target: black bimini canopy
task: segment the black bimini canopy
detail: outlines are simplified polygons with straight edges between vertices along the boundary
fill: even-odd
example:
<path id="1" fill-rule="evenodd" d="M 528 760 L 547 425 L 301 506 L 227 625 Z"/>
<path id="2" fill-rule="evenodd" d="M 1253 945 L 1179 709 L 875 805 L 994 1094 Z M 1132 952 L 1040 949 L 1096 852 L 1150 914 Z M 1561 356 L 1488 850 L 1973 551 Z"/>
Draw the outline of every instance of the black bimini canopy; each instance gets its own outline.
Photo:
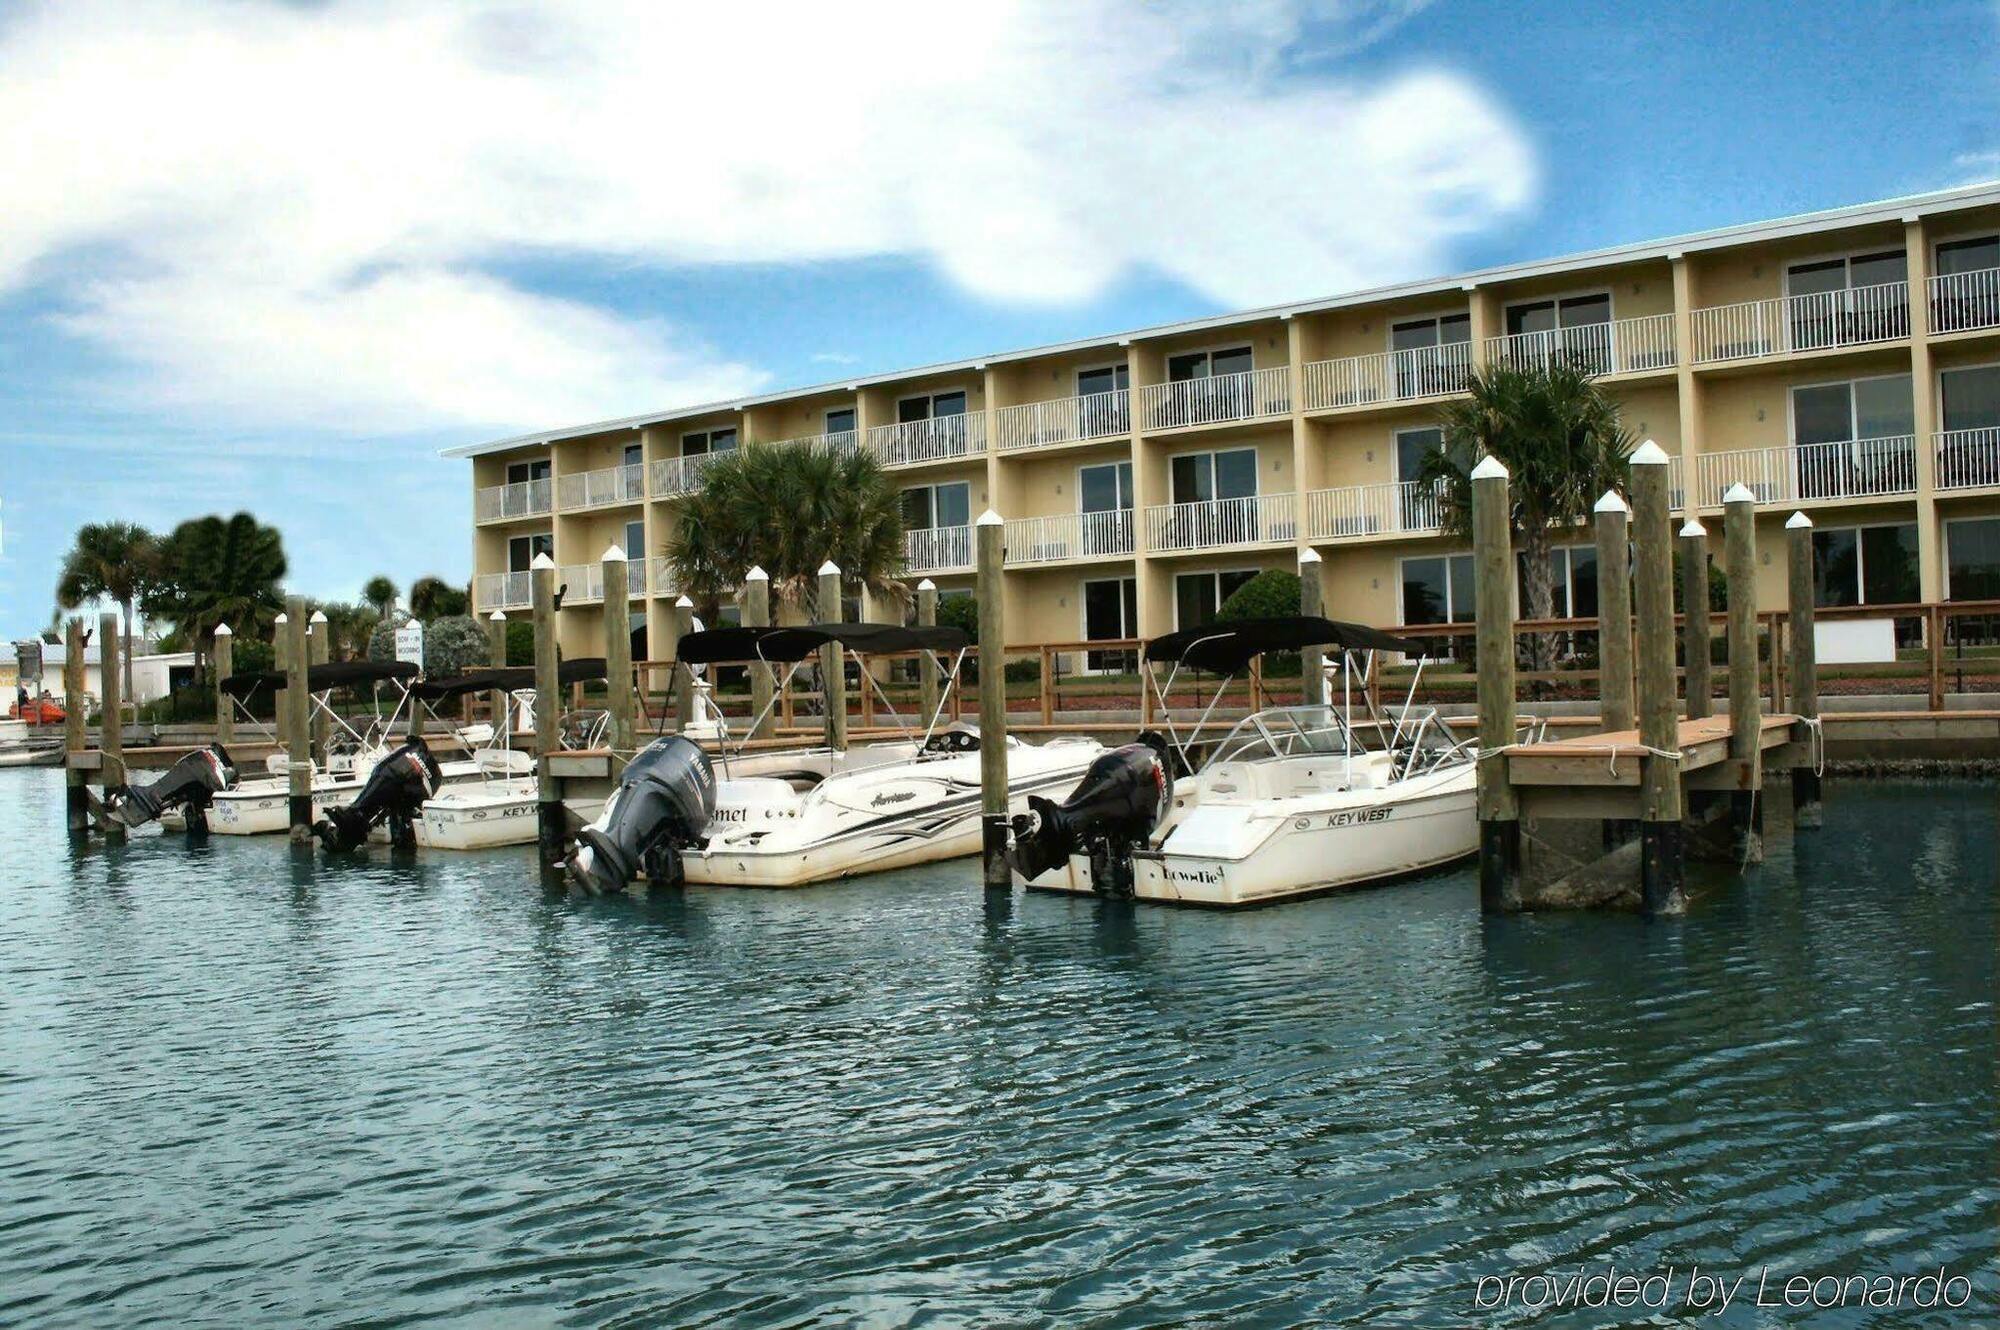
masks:
<path id="1" fill-rule="evenodd" d="M 1180 630 L 1152 640 L 1143 649 L 1147 661 L 1177 662 L 1192 668 L 1232 674 L 1244 668 L 1250 660 L 1265 653 L 1318 646 L 1349 650 L 1384 650 L 1416 655 L 1423 651 L 1419 644 L 1367 626 L 1311 616 L 1288 616 L 1217 623 Z"/>
<path id="2" fill-rule="evenodd" d="M 414 678 L 422 672 L 416 663 L 403 661 L 383 662 L 360 660 L 317 664 L 308 667 L 306 685 L 309 692 L 318 693 L 345 686 L 369 684 L 391 680 Z M 279 689 L 286 686 L 287 676 L 281 671 L 253 671 L 232 675 L 221 684 L 221 692 L 233 697 L 246 698 L 261 688 Z"/>
<path id="3" fill-rule="evenodd" d="M 970 646 L 970 638 L 963 630 L 947 627 L 911 627 L 879 623 L 835 623 L 779 627 L 729 627 L 690 633 L 679 639 L 678 658 L 689 665 L 760 660 L 787 663 L 801 660 L 828 643 L 837 643 L 861 654 L 916 651 L 951 652 Z"/>
<path id="4" fill-rule="evenodd" d="M 472 693 L 529 689 L 535 687 L 534 668 L 525 667 L 497 667 L 471 671 L 465 674 L 420 682 L 411 689 L 412 695 L 426 701 L 434 702 Z M 603 679 L 606 675 L 606 659 L 601 657 L 566 659 L 558 666 L 558 684 L 564 686 Z"/>

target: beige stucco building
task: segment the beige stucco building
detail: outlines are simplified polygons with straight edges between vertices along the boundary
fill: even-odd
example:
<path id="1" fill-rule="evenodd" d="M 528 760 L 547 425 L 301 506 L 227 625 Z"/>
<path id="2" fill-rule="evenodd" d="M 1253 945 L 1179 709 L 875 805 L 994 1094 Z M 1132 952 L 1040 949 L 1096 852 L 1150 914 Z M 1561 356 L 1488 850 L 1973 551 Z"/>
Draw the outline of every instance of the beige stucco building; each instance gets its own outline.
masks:
<path id="1" fill-rule="evenodd" d="M 1724 488 L 1741 480 L 1767 501 L 1766 535 L 1802 507 L 1820 528 L 1823 599 L 1831 603 L 2000 598 L 2000 184 L 1848 208 L 784 392 L 553 430 L 448 451 L 472 462 L 476 602 L 481 612 L 526 606 L 528 561 L 544 547 L 565 570 L 564 643 L 579 651 L 600 640 L 596 559 L 614 541 L 633 553 L 633 597 L 645 605 L 645 657 L 664 653 L 673 594 L 661 560 L 681 496 L 698 484 L 705 459 L 735 446 L 858 446 L 876 451 L 905 489 L 911 580 L 928 575 L 948 594 L 970 586 L 969 522 L 989 506 L 1006 519 L 1008 638 L 1017 643 L 1153 636 L 1207 614 L 1244 577 L 1318 551 L 1328 614 L 1389 626 L 1471 618 L 1469 564 L 1438 534 L 1430 496 L 1406 478 L 1436 437 L 1431 421 L 1473 364 L 1566 352 L 1587 358 L 1622 403 L 1629 425 L 1670 452 L 1683 508 L 1715 514 Z M 1588 550 L 1557 556 L 1558 611 L 1595 612 Z M 1767 559 L 1765 595 L 1777 603 L 1783 559 Z"/>

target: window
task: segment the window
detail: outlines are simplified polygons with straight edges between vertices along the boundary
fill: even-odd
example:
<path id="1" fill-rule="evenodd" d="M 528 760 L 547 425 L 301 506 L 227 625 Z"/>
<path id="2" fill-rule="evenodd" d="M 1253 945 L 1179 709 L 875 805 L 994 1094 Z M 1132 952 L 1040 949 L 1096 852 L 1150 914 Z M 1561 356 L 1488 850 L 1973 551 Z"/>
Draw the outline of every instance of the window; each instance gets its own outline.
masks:
<path id="1" fill-rule="evenodd" d="M 1914 603 L 1921 598 L 1917 559 L 1917 527 L 1912 523 L 1850 528 L 1824 528 L 1813 531 L 1815 566 L 1815 604 L 1823 606 Z"/>
<path id="2" fill-rule="evenodd" d="M 1607 324 L 1611 321 L 1611 300 L 1608 293 L 1593 294 L 1521 303 L 1509 306 L 1505 314 L 1507 335 L 1551 333 L 1557 330 Z"/>
<path id="3" fill-rule="evenodd" d="M 856 410 L 852 407 L 827 408 L 824 419 L 824 432 L 832 435 L 852 433 L 856 428 Z"/>
<path id="4" fill-rule="evenodd" d="M 1907 280 L 1907 261 L 1903 251 L 1888 251 L 1794 264 L 1786 269 L 1785 290 L 1791 298 L 1788 316 L 1791 350 L 1804 350 L 1908 336 L 1907 290 L 1898 284 Z"/>
<path id="5" fill-rule="evenodd" d="M 546 553 L 553 557 L 553 534 L 544 532 L 512 537 L 508 544 L 508 571 L 517 573 L 528 571 L 537 555 Z"/>
<path id="6" fill-rule="evenodd" d="M 1084 466 L 1079 469 L 1078 492 L 1082 547 L 1085 554 L 1122 555 L 1131 553 L 1134 547 L 1132 510 L 1134 505 L 1132 466 L 1128 461 Z"/>
<path id="7" fill-rule="evenodd" d="M 1129 365 L 1121 364 L 1081 370 L 1077 372 L 1077 395 L 1081 400 L 1079 414 L 1080 437 L 1088 438 L 1130 433 L 1129 398 L 1113 396 L 1129 389 Z"/>
<path id="8" fill-rule="evenodd" d="M 1550 550 L 1550 564 L 1552 593 L 1550 615 L 1555 618 L 1592 618 L 1598 613 L 1597 556 L 1595 544 L 1580 544 Z M 1516 560 L 1518 601 L 1523 615 L 1527 615 L 1526 555 L 1519 555 Z M 1473 606 L 1458 606 L 1455 600 L 1452 608 L 1464 610 L 1463 619 L 1473 618 Z"/>
<path id="9" fill-rule="evenodd" d="M 1175 580 L 1176 628 L 1194 627 L 1214 621 L 1221 605 L 1232 593 L 1257 575 L 1257 569 L 1178 574 Z"/>
<path id="10" fill-rule="evenodd" d="M 1400 482 L 1408 483 L 1415 480 L 1420 473 L 1424 457 L 1430 453 L 1442 450 L 1444 446 L 1442 430 L 1436 427 L 1421 427 L 1395 431 L 1395 478 Z"/>
<path id="11" fill-rule="evenodd" d="M 1937 485 L 1941 488 L 1962 488 L 2000 484 L 2000 364 L 1947 370 L 1939 373 L 1940 422 L 1944 436 L 1939 440 Z"/>
<path id="12" fill-rule="evenodd" d="M 1545 363 L 1559 355 L 1600 374 L 1612 370 L 1610 326 L 1612 320 L 1611 297 L 1607 292 L 1520 303 L 1508 307 L 1505 312 L 1506 334 L 1519 340 L 1506 343 L 1505 359 L 1517 366 Z"/>
<path id="13" fill-rule="evenodd" d="M 1188 352 L 1170 356 L 1167 361 L 1167 377 L 1169 382 L 1180 382 L 1211 378 L 1250 371 L 1253 367 L 1252 349 L 1247 346 L 1233 348 Z"/>
<path id="14" fill-rule="evenodd" d="M 1938 280 L 1933 290 L 1931 309 L 1931 330 L 1940 333 L 2000 326 L 2000 236 L 1985 236 L 1940 243 L 1935 250 L 1935 270 Z"/>
<path id="15" fill-rule="evenodd" d="M 509 463 L 506 473 L 506 483 L 510 485 L 549 480 L 551 475 L 551 463 L 547 458 L 528 461 Z"/>
<path id="16" fill-rule="evenodd" d="M 1973 238 L 1939 243 L 1936 247 L 1936 272 L 1940 277 L 2000 269 L 2000 235 Z"/>
<path id="17" fill-rule="evenodd" d="M 1976 518 L 1946 522 L 1947 595 L 1950 600 L 1981 600 L 2000 599 L 2000 518 Z"/>
<path id="18" fill-rule="evenodd" d="M 903 423 L 962 416 L 967 412 L 967 394 L 963 389 L 900 399 L 897 404 L 898 422 Z"/>
<path id="19" fill-rule="evenodd" d="M 738 446 L 737 431 L 734 427 L 722 427 L 713 429 L 682 434 L 682 456 L 694 456 L 733 450 Z"/>
<path id="20" fill-rule="evenodd" d="M 1077 396 L 1089 396 L 1129 389 L 1129 365 L 1123 362 L 1115 365 L 1079 370 L 1077 374 Z"/>
<path id="21" fill-rule="evenodd" d="M 627 468 L 642 467 L 644 462 L 644 452 L 643 445 L 639 443 L 632 443 L 624 446 L 622 453 L 622 465 Z"/>
<path id="22" fill-rule="evenodd" d="M 1910 375 L 1894 375 L 1845 382 L 1794 387 L 1791 395 L 1797 493 L 1802 499 L 1911 492 L 1915 489 L 1914 423 Z"/>
<path id="23" fill-rule="evenodd" d="M 907 530 L 966 527 L 970 525 L 968 481 L 905 488 L 901 492 L 904 525 Z"/>
<path id="24" fill-rule="evenodd" d="M 1396 322 L 1391 327 L 1390 348 L 1394 354 L 1395 388 L 1398 397 L 1423 396 L 1459 391 L 1471 364 L 1469 314 L 1457 314 Z"/>
<path id="25" fill-rule="evenodd" d="M 1476 611 L 1473 586 L 1473 560 L 1470 554 L 1409 558 L 1401 561 L 1403 624 L 1414 625 L 1472 622 Z"/>
<path id="26" fill-rule="evenodd" d="M 627 521 L 625 527 L 623 547 L 629 559 L 642 560 L 646 557 L 645 526 L 643 520 Z"/>
<path id="27" fill-rule="evenodd" d="M 1086 580 L 1082 585 L 1084 612 L 1084 638 L 1088 641 L 1126 639 L 1138 636 L 1138 619 L 1136 605 L 1136 578 Z M 1137 667 L 1132 651 L 1089 651 L 1086 657 L 1086 668 L 1093 671 L 1130 671 Z"/>
<path id="28" fill-rule="evenodd" d="M 1172 503 L 1181 504 L 1254 497 L 1257 491 L 1257 452 L 1253 447 L 1215 452 L 1184 453 L 1170 459 Z"/>

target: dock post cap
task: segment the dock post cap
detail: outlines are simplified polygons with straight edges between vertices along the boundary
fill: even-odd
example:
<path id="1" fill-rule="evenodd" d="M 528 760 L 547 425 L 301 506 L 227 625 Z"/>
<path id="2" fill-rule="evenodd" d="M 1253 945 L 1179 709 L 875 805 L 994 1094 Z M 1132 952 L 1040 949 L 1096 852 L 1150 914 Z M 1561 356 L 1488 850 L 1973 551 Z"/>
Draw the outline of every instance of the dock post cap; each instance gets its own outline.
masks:
<path id="1" fill-rule="evenodd" d="M 677 598 L 675 602 L 676 608 L 692 608 L 693 604 L 692 600 L 684 594 Z"/>
<path id="2" fill-rule="evenodd" d="M 920 592 L 936 590 L 936 585 L 932 580 L 927 577 L 919 582 L 916 589 Z"/>
<path id="3" fill-rule="evenodd" d="M 1299 564 L 1317 564 L 1324 560 L 1317 550 L 1309 547 L 1299 554 Z"/>
<path id="4" fill-rule="evenodd" d="M 217 625 L 213 633 L 214 637 L 228 637 L 233 636 L 233 631 L 226 622 Z"/>
<path id="5" fill-rule="evenodd" d="M 315 609 L 308 621 L 312 625 L 324 624 L 329 621 L 323 610 Z"/>
<path id="6" fill-rule="evenodd" d="M 289 616 L 285 612 L 280 612 L 274 619 L 274 625 L 282 626 L 288 624 L 289 620 Z"/>
<path id="7" fill-rule="evenodd" d="M 984 527 L 988 526 L 1003 525 L 1004 519 L 993 509 L 989 507 L 977 519 L 975 525 Z"/>
<path id="8" fill-rule="evenodd" d="M 553 570 L 556 566 L 554 561 L 547 551 L 538 552 L 531 562 L 531 570 L 540 570 L 544 569 Z"/>
<path id="9" fill-rule="evenodd" d="M 819 567 L 818 576 L 832 575 L 838 576 L 842 569 L 829 558 Z"/>
<path id="10" fill-rule="evenodd" d="M 1594 504 L 1594 511 L 1600 513 L 1630 513 L 1629 505 L 1614 489 L 1608 489 Z"/>
<path id="11" fill-rule="evenodd" d="M 1646 439 L 1634 450 L 1628 460 L 1632 465 L 1665 465 L 1669 460 L 1668 455 L 1653 439 Z"/>
<path id="12" fill-rule="evenodd" d="M 504 611 L 496 609 L 488 617 L 490 622 L 507 622 L 507 617 Z"/>
<path id="13" fill-rule="evenodd" d="M 769 574 L 759 566 L 754 565 L 745 576 L 746 582 L 769 581 Z"/>
<path id="14" fill-rule="evenodd" d="M 1507 479 L 1510 474 L 1504 464 L 1491 454 L 1487 454 L 1471 471 L 1471 478 L 1475 480 L 1496 478 Z"/>
<path id="15" fill-rule="evenodd" d="M 1723 503 L 1728 504 L 1735 504 L 1744 503 L 1755 504 L 1757 500 L 1755 493 L 1746 486 L 1739 482 L 1732 485 L 1723 496 Z"/>
<path id="16" fill-rule="evenodd" d="M 600 562 L 628 562 L 628 554 L 614 542 L 608 546 L 600 557 Z"/>
<path id="17" fill-rule="evenodd" d="M 1683 537 L 1707 537 L 1707 529 L 1697 518 L 1691 517 L 1682 525 L 1679 534 Z"/>
<path id="18" fill-rule="evenodd" d="M 1801 511 L 1796 511 L 1786 522 L 1786 529 L 1811 529 L 1814 525 L 1810 518 Z"/>

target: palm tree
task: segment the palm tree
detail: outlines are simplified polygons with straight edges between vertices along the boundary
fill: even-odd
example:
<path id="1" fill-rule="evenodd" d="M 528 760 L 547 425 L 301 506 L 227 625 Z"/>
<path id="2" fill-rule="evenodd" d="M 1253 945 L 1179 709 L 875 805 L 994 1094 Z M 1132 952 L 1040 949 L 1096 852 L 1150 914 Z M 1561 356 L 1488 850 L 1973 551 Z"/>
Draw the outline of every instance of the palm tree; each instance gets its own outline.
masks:
<path id="1" fill-rule="evenodd" d="M 217 626 L 227 623 L 235 634 L 261 634 L 268 630 L 282 606 L 280 586 L 288 567 L 279 531 L 261 524 L 248 512 L 239 512 L 226 519 L 215 514 L 181 523 L 163 543 L 159 590 L 152 605 L 171 619 L 203 656 Z"/>
<path id="2" fill-rule="evenodd" d="M 132 645 L 136 602 L 156 589 L 160 568 L 159 540 L 146 529 L 131 523 L 86 524 L 78 529 L 74 545 L 65 558 L 57 582 L 56 599 L 61 608 L 74 610 L 89 600 L 115 601 L 122 609 L 125 695 L 128 700 L 133 696 Z"/>
<path id="3" fill-rule="evenodd" d="M 439 618 L 460 616 L 469 612 L 470 596 L 465 588 L 454 586 L 433 574 L 417 578 L 411 585 L 409 593 L 409 607 L 414 617 L 427 623 Z"/>
<path id="4" fill-rule="evenodd" d="M 702 489 L 687 500 L 667 551 L 679 591 L 690 596 L 711 621 L 721 600 L 736 590 L 750 566 L 761 566 L 770 576 L 773 593 L 824 620 L 838 618 L 839 606 L 816 606 L 817 569 L 829 558 L 842 569 L 844 583 L 899 600 L 908 593 L 899 579 L 906 563 L 900 495 L 872 452 L 798 447 L 751 446 L 723 456 L 704 472 Z"/>
<path id="5" fill-rule="evenodd" d="M 1622 421 L 1619 407 L 1582 363 L 1560 355 L 1545 363 L 1520 367 L 1499 363 L 1472 372 L 1465 397 L 1447 403 L 1438 411 L 1444 446 L 1425 457 L 1416 481 L 1441 487 L 1440 520 L 1446 534 L 1465 541 L 1471 538 L 1471 469 L 1489 453 L 1509 469 L 1513 538 L 1524 559 L 1522 578 L 1525 617 L 1538 620 L 1553 617 L 1552 548 L 1557 531 L 1571 531 L 1589 521 L 1594 502 L 1605 490 L 1626 487 L 1633 437 Z M 1554 642 L 1538 633 L 1529 639 L 1531 668 L 1550 669 Z"/>
<path id="6" fill-rule="evenodd" d="M 361 594 L 363 601 L 372 607 L 379 618 L 386 618 L 390 613 L 398 596 L 398 589 L 395 583 L 385 575 L 378 574 L 367 580 L 362 587 Z"/>
<path id="7" fill-rule="evenodd" d="M 320 607 L 328 618 L 330 646 L 333 660 L 354 659 L 365 655 L 369 639 L 380 619 L 371 605 L 352 602 L 330 602 Z"/>

